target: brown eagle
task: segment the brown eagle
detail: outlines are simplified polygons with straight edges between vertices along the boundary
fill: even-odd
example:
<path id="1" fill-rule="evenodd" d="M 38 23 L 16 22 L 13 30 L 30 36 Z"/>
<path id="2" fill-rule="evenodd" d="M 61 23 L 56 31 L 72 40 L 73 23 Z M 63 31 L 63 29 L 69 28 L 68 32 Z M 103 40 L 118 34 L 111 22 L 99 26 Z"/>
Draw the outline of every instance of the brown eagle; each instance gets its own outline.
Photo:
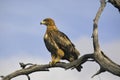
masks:
<path id="1" fill-rule="evenodd" d="M 67 60 L 70 62 L 74 61 L 74 60 L 78 59 L 78 57 L 80 54 L 78 50 L 76 49 L 74 45 L 68 37 L 62 32 L 58 30 L 53 19 L 49 18 L 47 18 L 45 19 L 39 23 L 47 26 L 47 28 L 46 32 L 44 36 L 44 41 L 46 46 L 48 50 L 51 54 L 52 60 L 50 63 L 52 65 L 60 61 L 60 59 Z M 77 70 L 80 71 L 80 70 L 77 65 Z"/>

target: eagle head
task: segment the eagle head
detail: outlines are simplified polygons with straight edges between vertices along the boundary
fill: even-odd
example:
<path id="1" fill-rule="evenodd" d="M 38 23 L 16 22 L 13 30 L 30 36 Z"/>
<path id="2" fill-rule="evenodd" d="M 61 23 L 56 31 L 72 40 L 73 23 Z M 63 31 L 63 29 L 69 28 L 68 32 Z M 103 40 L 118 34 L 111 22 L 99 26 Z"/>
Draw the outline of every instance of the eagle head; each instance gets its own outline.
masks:
<path id="1" fill-rule="evenodd" d="M 40 22 L 41 25 L 51 26 L 55 26 L 55 24 L 54 20 L 50 18 L 47 18 Z"/>

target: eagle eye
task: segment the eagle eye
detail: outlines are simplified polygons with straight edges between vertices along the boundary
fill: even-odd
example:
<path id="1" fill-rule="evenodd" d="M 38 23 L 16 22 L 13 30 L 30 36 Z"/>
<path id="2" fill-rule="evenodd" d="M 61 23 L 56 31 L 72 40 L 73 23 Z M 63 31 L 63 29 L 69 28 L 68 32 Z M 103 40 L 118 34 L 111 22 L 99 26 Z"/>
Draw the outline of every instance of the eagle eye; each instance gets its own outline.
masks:
<path id="1" fill-rule="evenodd" d="M 43 20 L 46 22 L 49 22 L 49 20 L 47 19 Z"/>

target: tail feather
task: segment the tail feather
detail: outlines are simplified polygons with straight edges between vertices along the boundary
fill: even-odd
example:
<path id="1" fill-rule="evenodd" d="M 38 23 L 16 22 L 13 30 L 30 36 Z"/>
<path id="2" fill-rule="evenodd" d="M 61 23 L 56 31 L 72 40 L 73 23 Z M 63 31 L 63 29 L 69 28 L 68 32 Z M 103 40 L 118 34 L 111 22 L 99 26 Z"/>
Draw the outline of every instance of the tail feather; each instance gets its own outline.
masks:
<path id="1" fill-rule="evenodd" d="M 77 60 L 80 55 L 80 52 L 76 49 L 75 49 L 73 54 L 74 58 L 74 60 Z M 82 67 L 83 66 L 79 65 L 75 67 L 77 71 L 81 72 L 79 71 L 81 71 Z"/>
<path id="2" fill-rule="evenodd" d="M 74 58 L 72 59 L 74 60 L 78 59 L 78 58 L 80 54 L 78 50 L 76 49 L 74 49 L 71 53 L 70 57 Z"/>
<path id="3" fill-rule="evenodd" d="M 77 71 L 79 71 L 80 72 L 83 67 L 80 65 L 76 67 L 75 67 Z"/>

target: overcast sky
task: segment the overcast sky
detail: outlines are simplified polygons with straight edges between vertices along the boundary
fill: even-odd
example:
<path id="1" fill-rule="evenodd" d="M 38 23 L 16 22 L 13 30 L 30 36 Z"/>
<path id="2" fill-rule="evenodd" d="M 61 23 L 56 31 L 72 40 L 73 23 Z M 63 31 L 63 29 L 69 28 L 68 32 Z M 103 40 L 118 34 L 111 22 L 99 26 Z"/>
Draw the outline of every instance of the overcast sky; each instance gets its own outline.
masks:
<path id="1" fill-rule="evenodd" d="M 45 0 L 0 0 L 0 75 L 6 75 L 16 70 L 20 69 L 19 65 L 18 64 L 19 62 L 41 64 L 48 64 L 51 59 L 50 54 L 47 50 L 44 44 L 43 38 L 46 28 L 45 26 L 41 25 L 40 24 L 40 20 L 41 21 L 45 18 L 51 17 L 50 18 L 54 19 L 55 22 L 59 30 L 65 33 L 71 40 L 75 45 L 82 55 L 93 52 L 92 38 L 91 37 L 93 26 L 93 20 L 99 7 L 99 0 Z M 108 57 L 109 57 L 115 62 L 119 64 L 120 64 L 120 48 L 120 15 L 117 9 L 112 6 L 111 4 L 107 3 L 107 5 L 104 10 L 104 11 L 101 16 L 99 22 L 99 39 L 101 48 L 105 53 Z M 65 71 L 64 69 L 58 68 L 50 69 L 50 72 L 39 72 L 31 74 L 31 80 L 62 80 L 60 79 L 67 80 L 114 80 L 119 80 L 120 78 L 111 74 L 107 72 L 101 74 L 92 78 L 90 77 L 99 70 L 99 65 L 95 63 L 88 62 L 83 65 L 83 69 L 80 73 L 75 70 L 69 70 Z M 19 77 L 12 79 L 15 80 L 22 80 L 27 78 L 24 76 Z"/>

